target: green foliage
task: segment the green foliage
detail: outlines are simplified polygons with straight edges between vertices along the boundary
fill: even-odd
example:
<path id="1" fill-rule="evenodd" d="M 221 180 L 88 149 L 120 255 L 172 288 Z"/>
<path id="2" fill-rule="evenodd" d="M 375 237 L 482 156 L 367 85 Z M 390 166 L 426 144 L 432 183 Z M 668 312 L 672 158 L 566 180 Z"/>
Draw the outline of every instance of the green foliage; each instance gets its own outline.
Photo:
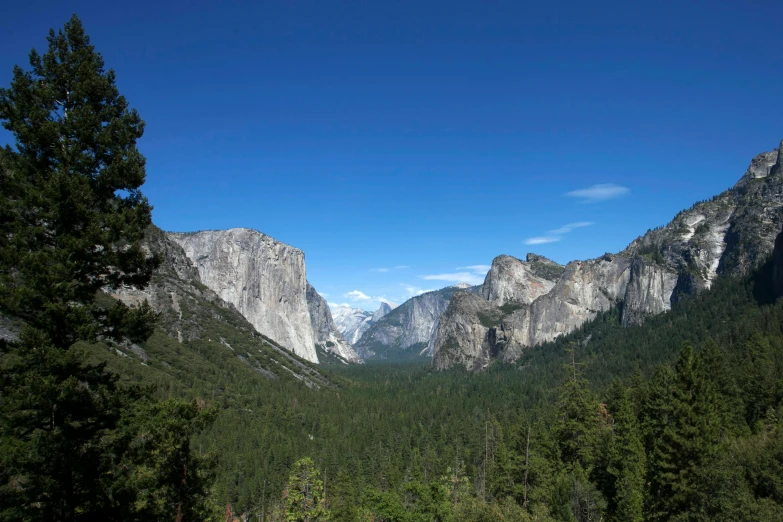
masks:
<path id="1" fill-rule="evenodd" d="M 598 404 L 588 386 L 587 382 L 578 372 L 573 362 L 572 375 L 561 387 L 558 405 L 558 419 L 554 428 L 556 441 L 558 445 L 561 460 L 568 470 L 578 465 L 581 469 L 591 471 L 595 462 L 595 453 L 599 435 L 599 414 Z"/>
<path id="2" fill-rule="evenodd" d="M 111 338 L 143 338 L 149 334 L 152 312 L 147 308 L 130 309 L 117 302 L 110 310 L 95 304 L 95 295 L 103 286 L 146 285 L 159 260 L 147 257 L 140 246 L 144 230 L 150 222 L 151 208 L 139 190 L 145 179 L 144 160 L 136 147 L 136 140 L 142 136 L 144 124 L 116 89 L 114 71 L 105 71 L 101 56 L 96 52 L 75 15 L 58 34 L 50 30 L 48 51 L 42 56 L 33 50 L 30 54 L 30 71 L 15 66 L 11 87 L 0 89 L 0 119 L 15 138 L 15 150 L 8 146 L 0 152 L 2 187 L 0 199 L 0 307 L 6 313 L 19 318 L 46 335 L 51 344 L 64 350 L 78 340 L 92 340 L 98 335 Z"/>
<path id="3" fill-rule="evenodd" d="M 310 458 L 305 457 L 294 464 L 288 483 L 284 492 L 285 518 L 286 522 L 318 522 L 331 520 L 331 514 L 325 506 L 324 493 L 324 483 L 319 479 L 320 475 L 313 462 Z"/>
<path id="4" fill-rule="evenodd" d="M 783 303 L 771 301 L 764 269 L 745 279 L 719 278 L 711 289 L 638 327 L 621 328 L 619 309 L 609 310 L 569 335 L 525 351 L 517 365 L 496 364 L 481 372 L 434 372 L 425 364 L 341 365 L 318 370 L 257 334 L 237 312 L 222 307 L 199 282 L 182 284 L 179 313 L 164 311 L 152 336 L 149 308 L 129 309 L 97 292 L 106 285 L 145 285 L 157 260 L 144 257 L 139 238 L 149 222 L 149 205 L 138 190 L 143 181 L 143 160 L 134 147 L 144 125 L 114 88 L 114 81 L 74 18 L 60 35 L 51 34 L 48 54 L 31 56 L 32 72 L 16 70 L 11 88 L 0 91 L 0 115 L 17 142 L 0 153 L 0 310 L 25 327 L 20 342 L 2 345 L 0 360 L 0 520 L 104 519 L 109 520 L 214 519 L 220 504 L 226 513 L 277 520 L 413 521 L 542 520 L 780 520 L 783 513 L 783 446 L 780 427 Z M 512 304 L 479 319 L 490 328 L 519 307 Z M 639 246 L 637 253 L 663 264 L 661 248 L 653 242 Z M 392 324 L 401 317 L 402 307 L 388 316 Z M 217 407 L 203 408 L 202 396 Z"/>
<path id="5" fill-rule="evenodd" d="M 482 326 L 488 328 L 492 328 L 498 326 L 502 320 L 502 316 L 499 314 L 478 312 L 477 315 Z"/>
<path id="6" fill-rule="evenodd" d="M 197 456 L 192 450 L 193 436 L 211 424 L 216 413 L 215 409 L 205 409 L 203 403 L 176 399 L 161 402 L 149 400 L 136 401 L 124 414 L 118 430 L 112 434 L 114 444 L 125 449 L 115 466 L 112 489 L 115 500 L 127 506 L 136 520 L 155 520 L 171 518 L 172 514 L 179 520 L 202 520 L 210 513 L 211 507 L 208 501 L 208 489 L 213 479 L 212 469 L 214 465 L 212 456 Z"/>
<path id="7" fill-rule="evenodd" d="M 15 138 L 15 147 L 0 149 L 0 316 L 10 316 L 22 328 L 19 340 L 0 343 L 0 520 L 196 520 L 206 514 L 206 490 L 210 478 L 203 463 L 190 454 L 190 436 L 204 427 L 210 416 L 194 410 L 195 406 L 176 402 L 153 403 L 148 390 L 120 388 L 117 376 L 105 371 L 105 365 L 89 361 L 82 341 L 141 342 L 152 334 L 156 314 L 145 304 L 134 308 L 100 298 L 101 288 L 122 286 L 141 287 L 148 283 L 159 258 L 147 256 L 140 244 L 152 210 L 139 190 L 145 179 L 144 160 L 135 145 L 145 125 L 116 89 L 113 70 L 105 71 L 102 59 L 93 48 L 76 15 L 58 32 L 50 31 L 46 54 L 30 53 L 30 71 L 15 67 L 10 89 L 0 89 L 0 119 Z"/>
<path id="8" fill-rule="evenodd" d="M 511 314 L 516 311 L 524 308 L 525 306 L 524 304 L 513 302 L 509 302 L 499 307 L 504 317 Z"/>
<path id="9" fill-rule="evenodd" d="M 655 428 L 657 432 L 653 442 L 651 456 L 653 463 L 650 492 L 651 504 L 656 517 L 667 519 L 686 510 L 691 505 L 696 489 L 696 478 L 701 467 L 717 452 L 719 439 L 717 404 L 713 387 L 705 372 L 701 358 L 689 344 L 685 344 L 676 365 L 665 401 L 656 408 L 656 414 L 665 416 L 666 422 L 661 428 Z"/>
<path id="10" fill-rule="evenodd" d="M 551 281 L 557 281 L 565 270 L 565 266 L 559 265 L 558 264 L 541 261 L 530 261 L 528 264 L 535 275 Z"/>
<path id="11" fill-rule="evenodd" d="M 613 480 L 610 497 L 610 510 L 613 520 L 625 522 L 639 522 L 643 520 L 643 506 L 646 472 L 646 456 L 641 438 L 641 434 L 629 390 L 616 380 L 609 392 L 610 400 L 608 406 L 612 414 L 612 438 L 608 456 L 609 466 L 608 471 Z"/>

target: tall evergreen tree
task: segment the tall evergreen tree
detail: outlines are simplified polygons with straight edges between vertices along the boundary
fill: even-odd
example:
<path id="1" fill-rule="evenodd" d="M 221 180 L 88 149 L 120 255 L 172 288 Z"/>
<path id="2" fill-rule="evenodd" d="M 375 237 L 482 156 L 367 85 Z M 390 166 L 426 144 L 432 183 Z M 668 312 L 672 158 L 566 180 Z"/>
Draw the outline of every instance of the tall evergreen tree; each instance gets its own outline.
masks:
<path id="1" fill-rule="evenodd" d="M 574 360 L 566 369 L 569 373 L 569 377 L 561 387 L 558 405 L 558 418 L 555 428 L 555 437 L 559 447 L 561 460 L 566 467 L 570 468 L 578 463 L 584 471 L 591 472 L 595 459 L 595 451 L 598 435 L 598 402 L 593 395 L 589 387 L 587 380 L 583 378 L 577 367 Z"/>
<path id="2" fill-rule="evenodd" d="M 612 511 L 614 520 L 624 522 L 639 522 L 643 520 L 643 504 L 646 467 L 646 457 L 629 390 L 615 381 L 610 392 L 611 400 L 609 405 L 612 416 L 613 434 L 609 458 L 609 473 L 614 479 Z"/>
<path id="3" fill-rule="evenodd" d="M 310 458 L 306 457 L 295 463 L 284 493 L 285 517 L 286 522 L 318 522 L 331 520 L 331 512 L 325 507 L 324 485 L 320 478 L 320 474 Z"/>
<path id="4" fill-rule="evenodd" d="M 744 357 L 741 367 L 743 378 L 743 397 L 745 401 L 745 414 L 748 425 L 752 428 L 756 428 L 757 423 L 763 420 L 769 408 L 773 407 L 776 393 L 776 369 L 771 354 L 772 350 L 768 340 L 761 336 L 758 332 L 754 332 L 744 344 L 742 352 Z"/>
<path id="5" fill-rule="evenodd" d="M 686 342 L 676 363 L 668 404 L 660 408 L 666 410 L 667 421 L 654 441 L 653 452 L 654 467 L 651 483 L 653 516 L 660 519 L 667 519 L 684 511 L 692 500 L 696 491 L 697 475 L 700 467 L 716 452 L 720 437 L 718 412 L 714 390 L 705 373 L 702 360 Z"/>
<path id="6" fill-rule="evenodd" d="M 107 70 L 76 15 L 58 32 L 50 31 L 46 54 L 30 53 L 30 71 L 15 66 L 10 88 L 0 90 L 0 122 L 15 138 L 14 147 L 7 146 L 0 151 L 0 314 L 17 318 L 24 326 L 17 342 L 0 341 L 0 444 L 3 454 L 0 475 L 0 518 L 11 520 L 76 520 L 193 519 L 200 510 L 205 484 L 197 462 L 190 459 L 189 436 L 208 420 L 198 411 L 172 403 L 157 405 L 157 426 L 145 425 L 133 401 L 149 397 L 149 393 L 119 389 L 116 376 L 107 373 L 102 365 L 89 364 L 76 341 L 146 340 L 154 326 L 154 314 L 147 305 L 136 308 L 97 299 L 102 288 L 124 285 L 146 286 L 159 259 L 145 253 L 141 243 L 152 210 L 140 190 L 145 178 L 144 159 L 135 146 L 145 124 L 118 91 L 113 70 Z"/>
<path id="7" fill-rule="evenodd" d="M 0 89 L 0 122 L 15 137 L 15 148 L 3 148 L 0 207 L 0 308 L 40 332 L 49 346 L 66 351 L 77 340 L 91 340 L 100 337 L 148 336 L 152 315 L 148 308 L 130 309 L 119 303 L 110 308 L 96 304 L 96 293 L 105 286 L 146 286 L 158 260 L 147 256 L 140 245 L 145 229 L 151 223 L 151 208 L 139 189 L 145 180 L 145 162 L 135 143 L 143 134 L 144 123 L 117 89 L 113 70 L 105 71 L 103 61 L 91 43 L 76 15 L 57 33 L 49 31 L 48 50 L 42 57 L 34 49 L 30 54 L 31 71 L 15 66 L 10 89 Z"/>

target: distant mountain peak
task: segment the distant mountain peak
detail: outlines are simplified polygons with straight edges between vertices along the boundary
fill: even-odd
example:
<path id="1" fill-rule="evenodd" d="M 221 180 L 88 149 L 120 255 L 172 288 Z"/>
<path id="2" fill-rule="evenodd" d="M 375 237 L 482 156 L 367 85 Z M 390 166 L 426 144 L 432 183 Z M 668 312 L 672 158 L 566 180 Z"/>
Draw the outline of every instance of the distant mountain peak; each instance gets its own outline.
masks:
<path id="1" fill-rule="evenodd" d="M 472 285 L 469 284 L 465 282 L 460 282 L 458 283 L 452 286 L 452 287 L 460 289 L 466 289 L 471 288 Z"/>
<path id="2" fill-rule="evenodd" d="M 382 302 L 379 307 L 372 315 L 372 321 L 376 322 L 389 313 L 397 306 L 392 304 L 394 303 Z"/>

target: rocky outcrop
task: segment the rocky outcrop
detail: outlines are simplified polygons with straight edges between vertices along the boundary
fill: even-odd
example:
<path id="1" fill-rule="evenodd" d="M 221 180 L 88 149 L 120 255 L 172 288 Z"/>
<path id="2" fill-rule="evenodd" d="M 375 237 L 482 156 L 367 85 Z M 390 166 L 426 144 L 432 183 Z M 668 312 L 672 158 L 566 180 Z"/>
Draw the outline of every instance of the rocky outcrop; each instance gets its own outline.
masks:
<path id="1" fill-rule="evenodd" d="M 182 345 L 182 356 L 200 357 L 199 352 L 206 347 L 216 350 L 224 350 L 267 379 L 293 378 L 309 387 L 318 388 L 332 384 L 308 362 L 290 353 L 271 339 L 259 333 L 233 305 L 223 300 L 213 291 L 202 284 L 198 270 L 181 247 L 158 228 L 150 226 L 145 235 L 144 248 L 149 252 L 158 254 L 162 261 L 147 287 L 141 290 L 124 287 L 104 289 L 108 294 L 130 305 L 136 305 L 146 300 L 159 315 L 156 327 Z M 168 356 L 148 352 L 143 345 L 125 343 L 113 346 L 113 350 L 120 356 L 137 357 L 146 366 L 169 369 L 170 365 L 162 357 Z"/>
<path id="2" fill-rule="evenodd" d="M 365 359 L 402 359 L 431 355 L 432 340 L 438 320 L 446 309 L 453 294 L 463 287 L 453 286 L 413 297 L 401 305 L 395 308 L 371 325 L 354 346 L 359 354 Z"/>
<path id="3" fill-rule="evenodd" d="M 546 284 L 550 289 L 547 293 L 530 300 L 529 286 L 519 285 L 520 296 L 485 298 L 492 294 L 485 286 L 497 284 L 489 274 L 479 295 L 457 294 L 440 320 L 434 340 L 434 365 L 441 370 L 456 363 L 476 370 L 496 359 L 515 361 L 526 347 L 550 341 L 577 328 L 600 312 L 622 303 L 627 304 L 623 311 L 623 320 L 627 325 L 636 324 L 648 315 L 669 309 L 671 294 L 677 279 L 676 274 L 638 258 L 634 260 L 621 256 L 606 255 L 594 260 L 570 262 L 555 283 Z M 511 263 L 506 255 L 494 259 L 490 274 L 503 271 L 494 265 L 507 266 Z M 513 274 L 530 273 L 524 262 L 517 259 L 515 263 L 524 267 Z"/>
<path id="4" fill-rule="evenodd" d="M 678 281 L 679 276 L 676 272 L 665 267 L 637 258 L 632 262 L 629 283 L 625 291 L 621 318 L 623 326 L 640 325 L 646 317 L 664 312 L 671 308 L 673 293 Z"/>
<path id="5" fill-rule="evenodd" d="M 679 280 L 675 291 L 676 299 L 709 287 L 719 274 L 743 275 L 772 254 L 775 239 L 783 224 L 783 170 L 780 166 L 783 161 L 781 148 L 755 156 L 745 173 L 734 187 L 707 201 L 700 202 L 681 212 L 666 226 L 650 231 L 633 241 L 621 254 L 641 256 L 678 272 Z"/>
<path id="6" fill-rule="evenodd" d="M 338 330 L 326 300 L 307 282 L 306 297 L 316 345 L 322 349 L 335 355 L 342 361 L 348 363 L 361 363 L 361 359 L 351 345 L 346 341 Z"/>
<path id="7" fill-rule="evenodd" d="M 524 348 L 552 340 L 575 329 L 601 311 L 620 305 L 623 326 L 639 325 L 646 317 L 664 312 L 680 299 L 709 287 L 719 274 L 738 275 L 746 273 L 768 258 L 783 224 L 783 141 L 780 149 L 755 156 L 744 176 L 732 189 L 679 213 L 668 225 L 648 232 L 634 241 L 622 253 L 582 262 L 571 262 L 564 268 L 540 256 L 528 255 L 526 262 L 506 256 L 496 257 L 479 296 L 456 295 L 439 321 L 433 344 L 435 368 L 445 368 L 455 364 L 478 369 L 495 359 L 516 360 Z"/>
<path id="8" fill-rule="evenodd" d="M 364 332 L 371 326 L 374 314 L 362 309 L 345 306 L 337 306 L 332 311 L 332 315 L 335 323 L 338 330 L 349 343 L 353 345 L 358 342 Z"/>
<path id="9" fill-rule="evenodd" d="M 508 303 L 529 304 L 539 297 L 546 294 L 553 288 L 556 278 L 549 278 L 537 275 L 535 265 L 523 262 L 511 256 L 501 255 L 494 260 L 483 285 L 481 291 L 483 298 L 500 306 Z M 560 266 L 551 262 L 554 266 Z"/>
<path id="10" fill-rule="evenodd" d="M 371 319 L 371 323 L 376 323 L 393 310 L 393 307 L 389 303 L 385 302 L 381 302 L 379 308 L 372 314 Z"/>
<path id="11" fill-rule="evenodd" d="M 302 358 L 312 362 L 318 362 L 312 325 L 306 298 L 307 285 L 303 252 L 257 231 L 243 228 L 189 233 L 169 233 L 169 237 L 182 247 L 185 253 L 197 269 L 201 282 L 225 301 L 232 304 L 253 326 L 256 330 Z"/>

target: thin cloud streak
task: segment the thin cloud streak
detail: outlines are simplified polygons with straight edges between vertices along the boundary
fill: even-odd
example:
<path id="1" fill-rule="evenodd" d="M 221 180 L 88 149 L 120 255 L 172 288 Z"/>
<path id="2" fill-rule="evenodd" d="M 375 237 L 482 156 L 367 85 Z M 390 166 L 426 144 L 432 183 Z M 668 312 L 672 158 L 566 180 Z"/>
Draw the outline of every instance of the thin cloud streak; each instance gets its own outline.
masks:
<path id="1" fill-rule="evenodd" d="M 612 183 L 606 184 L 597 184 L 587 188 L 567 192 L 565 196 L 579 199 L 584 203 L 593 203 L 618 198 L 623 196 L 630 192 L 629 188 L 617 185 Z"/>
<path id="2" fill-rule="evenodd" d="M 527 239 L 524 243 L 528 245 L 538 245 L 552 243 L 561 241 L 561 237 L 551 236 L 543 236 L 541 237 L 534 237 Z"/>
<path id="3" fill-rule="evenodd" d="M 401 286 L 405 289 L 407 294 L 412 297 L 416 296 L 421 295 L 428 292 L 433 291 L 433 289 L 424 289 L 413 286 L 408 284 L 403 283 L 399 286 Z"/>
<path id="4" fill-rule="evenodd" d="M 484 274 L 490 270 L 491 266 L 489 265 L 469 265 L 471 266 L 457 267 L 457 270 L 469 270 L 479 275 Z"/>
<path id="5" fill-rule="evenodd" d="M 577 222 L 573 223 L 567 224 L 557 229 L 551 230 L 546 233 L 556 235 L 561 235 L 569 233 L 577 228 L 581 228 L 591 226 L 595 224 L 594 222 Z"/>
<path id="6" fill-rule="evenodd" d="M 426 280 L 430 280 L 445 281 L 455 283 L 464 282 L 474 286 L 483 283 L 484 277 L 474 273 L 468 272 L 457 272 L 455 273 L 451 273 L 437 274 L 421 276 L 421 279 Z"/>

